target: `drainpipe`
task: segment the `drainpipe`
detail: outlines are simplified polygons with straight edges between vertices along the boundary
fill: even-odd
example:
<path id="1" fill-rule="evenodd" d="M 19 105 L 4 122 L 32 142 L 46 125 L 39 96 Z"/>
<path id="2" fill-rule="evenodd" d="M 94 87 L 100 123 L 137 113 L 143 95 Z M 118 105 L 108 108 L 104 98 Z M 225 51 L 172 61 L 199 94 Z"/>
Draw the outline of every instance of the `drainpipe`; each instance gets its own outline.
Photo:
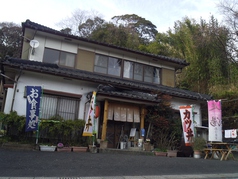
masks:
<path id="1" fill-rule="evenodd" d="M 17 87 L 18 81 L 22 73 L 22 69 L 21 69 L 19 74 L 15 82 L 14 89 L 13 97 L 11 107 L 10 113 L 11 112 L 13 111 L 13 106 L 14 104 L 16 91 Z"/>

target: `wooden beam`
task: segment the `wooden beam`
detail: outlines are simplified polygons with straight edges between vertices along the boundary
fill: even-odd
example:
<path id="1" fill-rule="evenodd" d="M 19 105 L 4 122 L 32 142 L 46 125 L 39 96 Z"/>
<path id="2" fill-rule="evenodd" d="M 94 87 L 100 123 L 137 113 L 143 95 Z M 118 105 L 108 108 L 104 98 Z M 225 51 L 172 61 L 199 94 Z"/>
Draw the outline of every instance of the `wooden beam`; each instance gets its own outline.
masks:
<path id="1" fill-rule="evenodd" d="M 104 111 L 103 122 L 102 131 L 101 140 L 104 141 L 106 140 L 106 136 L 107 126 L 108 110 L 108 100 L 105 100 L 104 107 Z"/>

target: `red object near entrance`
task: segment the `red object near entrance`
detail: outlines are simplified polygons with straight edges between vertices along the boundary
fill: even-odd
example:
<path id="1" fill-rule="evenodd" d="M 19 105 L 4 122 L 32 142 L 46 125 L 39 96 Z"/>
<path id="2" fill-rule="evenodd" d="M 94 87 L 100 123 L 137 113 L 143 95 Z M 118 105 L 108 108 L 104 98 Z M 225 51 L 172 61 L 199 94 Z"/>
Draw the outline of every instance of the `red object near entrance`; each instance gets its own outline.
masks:
<path id="1" fill-rule="evenodd" d="M 98 118 L 100 114 L 100 110 L 99 106 L 95 106 L 95 118 Z"/>

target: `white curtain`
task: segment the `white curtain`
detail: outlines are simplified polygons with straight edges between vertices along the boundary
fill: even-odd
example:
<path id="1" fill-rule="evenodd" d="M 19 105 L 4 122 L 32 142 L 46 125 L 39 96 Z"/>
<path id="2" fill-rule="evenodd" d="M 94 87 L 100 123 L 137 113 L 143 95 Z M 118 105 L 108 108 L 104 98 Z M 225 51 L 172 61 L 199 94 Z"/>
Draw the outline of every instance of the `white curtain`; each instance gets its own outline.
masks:
<path id="1" fill-rule="evenodd" d="M 131 62 L 125 61 L 124 62 L 124 72 L 123 77 L 130 78 L 130 74 Z"/>
<path id="2" fill-rule="evenodd" d="M 137 107 L 135 106 L 133 111 L 134 113 L 134 122 L 136 123 L 140 123 L 140 116 L 139 111 L 139 107 Z"/>
<path id="3" fill-rule="evenodd" d="M 108 108 L 108 120 L 113 120 L 114 104 L 109 103 Z"/>
<path id="4" fill-rule="evenodd" d="M 113 115 L 114 117 L 114 121 L 131 122 L 140 123 L 140 112 L 139 107 L 127 105 L 112 103 L 111 102 L 108 106 L 108 120 L 113 120 Z"/>
<path id="5" fill-rule="evenodd" d="M 133 108 L 131 106 L 127 106 L 127 117 L 126 115 L 127 119 L 127 122 L 133 122 Z"/>
<path id="6" fill-rule="evenodd" d="M 121 121 L 121 107 L 120 106 L 115 104 L 114 107 L 114 120 L 117 121 Z"/>

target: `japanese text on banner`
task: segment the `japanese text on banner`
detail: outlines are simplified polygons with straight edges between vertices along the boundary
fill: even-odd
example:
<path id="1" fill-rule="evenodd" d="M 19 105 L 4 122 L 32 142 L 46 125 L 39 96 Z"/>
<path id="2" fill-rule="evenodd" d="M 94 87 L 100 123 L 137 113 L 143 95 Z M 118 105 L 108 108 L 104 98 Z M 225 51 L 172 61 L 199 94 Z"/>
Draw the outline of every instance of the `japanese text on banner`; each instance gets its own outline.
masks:
<path id="1" fill-rule="evenodd" d="M 40 86 L 27 86 L 26 89 L 26 109 L 26 126 L 25 130 L 26 132 L 31 131 L 36 131 L 38 128 L 39 113 L 40 109 L 40 102 L 41 92 L 42 90 Z"/>
<path id="2" fill-rule="evenodd" d="M 179 107 L 180 111 L 181 119 L 182 123 L 183 133 L 184 141 L 186 146 L 190 146 L 192 141 L 192 139 L 194 136 L 194 130 L 193 117 L 192 106 L 181 106 Z"/>
<path id="3" fill-rule="evenodd" d="M 208 106 L 208 119 L 209 125 L 208 123 L 209 131 L 209 141 L 222 141 L 222 114 L 221 107 L 221 103 L 220 99 L 219 101 L 212 100 L 207 102 Z"/>

